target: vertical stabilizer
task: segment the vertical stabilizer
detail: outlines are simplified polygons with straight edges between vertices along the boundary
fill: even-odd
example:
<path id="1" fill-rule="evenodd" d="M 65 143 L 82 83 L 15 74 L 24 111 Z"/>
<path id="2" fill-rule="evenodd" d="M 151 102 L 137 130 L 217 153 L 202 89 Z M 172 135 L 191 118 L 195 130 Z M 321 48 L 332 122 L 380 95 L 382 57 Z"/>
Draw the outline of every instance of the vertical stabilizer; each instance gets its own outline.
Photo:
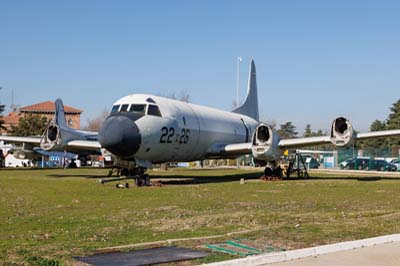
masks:
<path id="1" fill-rule="evenodd" d="M 59 97 L 55 102 L 55 108 L 54 123 L 59 126 L 62 127 L 67 127 L 66 120 L 65 116 L 63 103 L 61 99 Z"/>
<path id="2" fill-rule="evenodd" d="M 246 97 L 243 103 L 237 108 L 232 111 L 232 112 L 245 115 L 251 117 L 256 120 L 259 121 L 259 115 L 258 102 L 257 89 L 256 74 L 256 70 L 254 60 L 251 61 L 249 76 L 248 84 L 247 93 Z"/>

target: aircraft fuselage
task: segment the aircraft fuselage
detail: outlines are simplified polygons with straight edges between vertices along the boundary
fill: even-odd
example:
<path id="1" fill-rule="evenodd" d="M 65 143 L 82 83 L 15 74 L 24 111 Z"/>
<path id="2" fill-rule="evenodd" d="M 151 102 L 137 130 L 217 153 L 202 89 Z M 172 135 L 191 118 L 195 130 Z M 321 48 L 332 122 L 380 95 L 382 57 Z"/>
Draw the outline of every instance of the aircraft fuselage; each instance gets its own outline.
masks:
<path id="1" fill-rule="evenodd" d="M 154 163 L 169 161 L 191 161 L 203 159 L 217 150 L 219 145 L 249 142 L 256 127 L 259 123 L 250 117 L 217 109 L 183 102 L 158 96 L 139 94 L 134 94 L 122 98 L 113 104 L 113 109 L 99 133 L 99 140 L 103 147 L 107 149 L 112 153 L 123 158 L 134 158 L 140 160 L 150 161 Z"/>

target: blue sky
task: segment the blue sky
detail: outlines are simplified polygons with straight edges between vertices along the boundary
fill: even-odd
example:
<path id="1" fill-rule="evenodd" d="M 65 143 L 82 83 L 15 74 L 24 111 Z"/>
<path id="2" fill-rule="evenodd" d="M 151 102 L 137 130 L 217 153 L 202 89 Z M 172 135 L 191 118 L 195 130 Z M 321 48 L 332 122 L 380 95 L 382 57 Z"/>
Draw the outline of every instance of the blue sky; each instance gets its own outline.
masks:
<path id="1" fill-rule="evenodd" d="M 65 104 L 84 109 L 83 124 L 124 95 L 135 93 L 166 94 L 186 90 L 191 96 L 191 102 L 229 110 L 236 95 L 236 58 L 240 56 L 244 59 L 240 66 L 241 96 L 245 93 L 249 61 L 253 57 L 257 67 L 260 110 L 264 120 L 281 123 L 292 121 L 301 132 L 306 123 L 311 123 L 313 129 L 327 129 L 333 118 L 339 115 L 348 116 L 358 130 L 367 130 L 373 119 L 386 119 L 391 105 L 400 98 L 400 1 L 167 1 L 0 1 L 0 86 L 4 88 L 0 93 L 1 103 L 9 104 L 13 88 L 15 104 L 24 105 L 61 97 Z"/>

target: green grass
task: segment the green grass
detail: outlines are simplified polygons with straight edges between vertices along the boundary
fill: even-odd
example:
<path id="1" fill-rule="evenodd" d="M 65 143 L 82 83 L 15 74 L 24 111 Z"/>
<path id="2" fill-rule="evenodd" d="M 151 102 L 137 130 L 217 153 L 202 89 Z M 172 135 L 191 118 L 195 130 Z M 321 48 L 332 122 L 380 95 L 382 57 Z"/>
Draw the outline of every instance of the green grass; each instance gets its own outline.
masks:
<path id="1" fill-rule="evenodd" d="M 23 170 L 0 170 L 0 265 L 73 265 L 73 256 L 92 254 L 97 248 L 168 239 L 215 235 L 255 228 L 259 231 L 229 238 L 239 237 L 243 239 L 262 241 L 290 249 L 394 233 L 400 233 L 400 180 L 393 178 L 380 179 L 376 178 L 368 179 L 319 174 L 319 178 L 308 180 L 296 180 L 267 182 L 257 181 L 262 172 L 231 169 L 205 170 L 183 170 L 179 169 L 149 172 L 154 177 L 163 179 L 165 186 L 122 189 L 116 189 L 113 184 L 100 185 L 95 181 L 108 173 L 107 169 L 87 169 Z M 231 256 L 216 253 L 209 257 L 193 263 L 227 259 Z M 178 243 L 184 246 L 193 247 L 226 239 Z M 249 179 L 244 186 L 238 183 L 241 177 Z"/>

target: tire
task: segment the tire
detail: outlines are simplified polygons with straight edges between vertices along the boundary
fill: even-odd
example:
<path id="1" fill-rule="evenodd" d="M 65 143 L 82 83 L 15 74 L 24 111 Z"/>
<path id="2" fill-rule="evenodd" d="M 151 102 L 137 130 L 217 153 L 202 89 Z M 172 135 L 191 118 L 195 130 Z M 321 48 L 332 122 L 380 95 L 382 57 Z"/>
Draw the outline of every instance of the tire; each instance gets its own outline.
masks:
<path id="1" fill-rule="evenodd" d="M 273 172 L 271 168 L 270 167 L 266 167 L 264 171 L 264 175 L 267 176 L 272 176 Z"/>
<path id="2" fill-rule="evenodd" d="M 121 171 L 121 176 L 128 176 L 129 174 L 129 170 L 127 168 L 123 168 Z"/>

